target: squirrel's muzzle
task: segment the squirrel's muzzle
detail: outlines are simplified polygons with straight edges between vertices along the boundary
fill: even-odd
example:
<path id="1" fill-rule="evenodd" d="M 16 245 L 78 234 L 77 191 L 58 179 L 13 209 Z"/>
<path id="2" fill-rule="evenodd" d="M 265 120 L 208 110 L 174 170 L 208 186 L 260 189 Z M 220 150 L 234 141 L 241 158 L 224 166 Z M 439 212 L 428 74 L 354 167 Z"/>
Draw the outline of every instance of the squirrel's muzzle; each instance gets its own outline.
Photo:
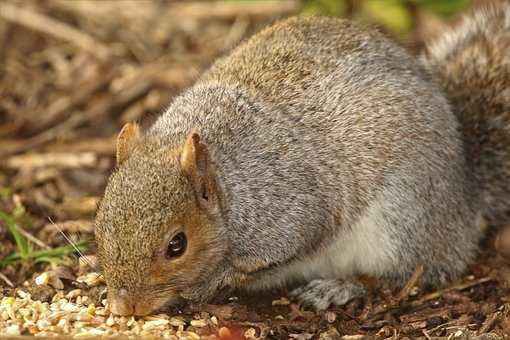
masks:
<path id="1" fill-rule="evenodd" d="M 110 307 L 111 312 L 117 315 L 126 316 L 131 315 L 142 316 L 150 314 L 153 310 L 150 304 L 146 301 L 134 298 L 125 288 L 122 288 L 113 292 L 108 292 L 108 299 Z"/>

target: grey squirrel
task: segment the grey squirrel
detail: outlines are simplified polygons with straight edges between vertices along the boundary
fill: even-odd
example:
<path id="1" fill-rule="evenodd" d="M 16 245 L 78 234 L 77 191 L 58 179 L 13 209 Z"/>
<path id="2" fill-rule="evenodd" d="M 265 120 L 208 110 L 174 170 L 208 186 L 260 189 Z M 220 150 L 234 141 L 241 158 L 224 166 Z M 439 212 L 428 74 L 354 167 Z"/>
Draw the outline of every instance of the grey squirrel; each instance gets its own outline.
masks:
<path id="1" fill-rule="evenodd" d="M 384 279 L 401 286 L 419 265 L 424 265 L 422 285 L 442 285 L 460 276 L 475 257 L 485 221 L 495 224 L 509 222 L 510 210 L 510 3 L 477 11 L 430 45 L 419 61 L 380 33 L 347 20 L 318 17 L 292 17 L 266 28 L 219 60 L 189 89 L 180 95 L 144 135 L 133 122 L 124 126 L 117 140 L 117 168 L 110 178 L 94 224 L 99 258 L 107 284 L 110 309 L 118 315 L 144 315 L 184 300 L 206 301 L 223 288 L 264 289 L 292 284 L 299 285 L 292 293 L 298 300 L 319 310 L 345 303 L 366 291 L 354 278 L 361 273 Z"/>

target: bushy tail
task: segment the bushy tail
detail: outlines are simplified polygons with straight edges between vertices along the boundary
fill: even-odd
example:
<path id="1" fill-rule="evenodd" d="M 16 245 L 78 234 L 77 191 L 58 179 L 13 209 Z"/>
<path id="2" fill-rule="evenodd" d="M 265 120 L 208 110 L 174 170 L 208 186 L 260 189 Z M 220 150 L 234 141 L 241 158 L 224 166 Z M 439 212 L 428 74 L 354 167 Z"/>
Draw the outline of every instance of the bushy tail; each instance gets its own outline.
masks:
<path id="1" fill-rule="evenodd" d="M 472 14 L 465 17 L 463 21 L 446 32 L 436 41 L 431 43 L 421 58 L 431 72 L 437 75 L 450 100 L 453 108 L 461 123 L 469 162 L 472 167 L 481 192 L 482 212 L 489 223 L 494 224 L 510 223 L 510 0 L 499 4 L 477 9 Z"/>

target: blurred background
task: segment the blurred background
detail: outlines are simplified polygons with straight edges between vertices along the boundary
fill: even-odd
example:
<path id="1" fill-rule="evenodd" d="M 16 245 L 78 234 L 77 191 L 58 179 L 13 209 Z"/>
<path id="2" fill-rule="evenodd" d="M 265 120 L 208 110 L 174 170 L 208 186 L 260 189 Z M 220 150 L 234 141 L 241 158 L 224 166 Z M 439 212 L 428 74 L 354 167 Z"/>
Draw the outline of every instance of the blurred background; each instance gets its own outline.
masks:
<path id="1" fill-rule="evenodd" d="M 280 18 L 297 14 L 347 17 L 377 26 L 416 54 L 423 46 L 424 40 L 433 38 L 446 25 L 455 22 L 458 13 L 487 1 L 451 0 L 305 0 L 192 2 L 133 0 L 1 0 L 0 5 L 0 276 L 2 285 L 15 286 L 32 275 L 34 270 L 48 264 L 63 263 L 72 251 L 58 230 L 64 230 L 74 242 L 91 236 L 94 213 L 109 174 L 114 166 L 114 148 L 116 134 L 124 123 L 136 120 L 147 126 L 182 89 L 190 85 L 215 58 L 225 53 L 262 27 Z"/>

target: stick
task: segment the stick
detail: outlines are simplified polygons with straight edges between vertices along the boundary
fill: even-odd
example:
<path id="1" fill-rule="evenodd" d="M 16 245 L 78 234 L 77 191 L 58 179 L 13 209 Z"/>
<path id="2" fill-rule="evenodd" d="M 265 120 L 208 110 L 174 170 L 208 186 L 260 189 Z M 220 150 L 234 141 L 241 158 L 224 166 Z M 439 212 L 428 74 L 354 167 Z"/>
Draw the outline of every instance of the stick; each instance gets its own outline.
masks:
<path id="1" fill-rule="evenodd" d="M 255 1 L 220 2 L 195 1 L 183 2 L 172 2 L 167 6 L 158 8 L 158 17 L 167 19 L 184 17 L 188 20 L 213 19 L 227 20 L 239 17 L 268 17 L 284 15 L 295 12 L 300 8 L 300 2 L 296 0 L 262 0 Z M 135 8 L 137 17 L 147 17 L 153 15 L 153 6 L 148 2 L 132 1 L 124 0 L 122 6 L 118 6 L 118 1 L 109 1 L 105 0 L 101 1 L 101 6 L 97 6 L 97 1 L 83 0 L 79 1 L 55 0 L 51 3 L 60 7 L 84 16 L 99 17 L 105 17 L 116 11 L 122 11 L 124 16 L 133 15 Z"/>
<path id="2" fill-rule="evenodd" d="M 9 278 L 2 273 L 0 271 L 0 278 L 4 281 L 5 281 L 7 285 L 8 285 L 12 288 L 14 288 L 14 284 L 9 279 Z"/>
<path id="3" fill-rule="evenodd" d="M 480 335 L 487 332 L 491 330 L 494 325 L 499 318 L 501 314 L 501 312 L 496 312 L 492 314 L 491 317 L 486 320 L 482 326 L 478 331 L 479 336 Z"/>
<path id="4" fill-rule="evenodd" d="M 69 152 L 49 152 L 47 153 L 35 153 L 13 156 L 7 159 L 6 162 L 7 167 L 16 169 L 29 168 L 42 168 L 46 167 L 69 168 L 91 167 L 97 164 L 97 156 L 92 152 L 73 153 Z"/>
<path id="5" fill-rule="evenodd" d="M 440 290 L 434 292 L 426 295 L 419 299 L 410 303 L 410 306 L 414 307 L 419 306 L 425 302 L 441 297 L 445 292 L 456 291 L 461 291 L 481 284 L 489 282 L 494 280 L 494 278 L 489 276 L 490 277 L 483 277 L 479 279 L 467 282 L 456 284 Z"/>
<path id="6" fill-rule="evenodd" d="M 420 264 L 415 270 L 410 278 L 406 284 L 400 292 L 397 297 L 398 302 L 407 300 L 410 294 L 412 289 L 417 285 L 424 271 L 424 266 Z"/>
<path id="7" fill-rule="evenodd" d="M 54 140 L 64 132 L 71 131 L 83 124 L 92 119 L 96 119 L 105 112 L 109 112 L 119 107 L 121 107 L 138 98 L 146 94 L 152 87 L 152 82 L 145 81 L 141 81 L 128 88 L 124 89 L 97 103 L 86 112 L 82 112 L 76 113 L 70 116 L 64 121 L 39 134 L 29 138 L 23 142 L 15 143 L 8 148 L 0 149 L 0 156 L 5 156 L 10 154 L 22 152 L 26 150 L 30 150 Z"/>
<path id="8" fill-rule="evenodd" d="M 51 104 L 45 113 L 41 118 L 41 120 L 33 122 L 33 126 L 31 126 L 31 131 L 40 131 L 49 128 L 57 122 L 68 116 L 70 111 L 77 106 L 87 104 L 95 93 L 100 90 L 107 87 L 114 78 L 116 72 L 108 72 L 107 74 L 91 81 L 79 85 L 79 91 L 74 91 L 72 96 L 64 97 L 63 100 L 57 101 Z"/>
<path id="9" fill-rule="evenodd" d="M 284 1 L 256 1 L 234 2 L 202 2 L 176 3 L 172 5 L 170 9 L 173 13 L 183 17 L 198 19 L 212 18 L 219 19 L 229 19 L 241 16 L 250 17 L 264 17 L 282 15 L 297 11 L 300 2 L 291 0 Z"/>
<path id="10" fill-rule="evenodd" d="M 16 224 L 16 227 L 19 232 L 26 238 L 36 244 L 40 247 L 46 249 L 51 249 L 49 246 L 42 241 L 37 238 L 30 233 L 23 229 L 23 228 Z"/>
<path id="11" fill-rule="evenodd" d="M 477 280 L 455 284 L 450 286 L 425 295 L 419 299 L 408 303 L 403 304 L 403 306 L 408 307 L 414 308 L 418 307 L 422 305 L 426 302 L 441 297 L 444 293 L 454 291 L 461 291 L 484 283 L 489 282 L 494 280 L 494 278 L 489 276 L 490 277 L 483 277 Z M 374 308 L 373 312 L 367 315 L 367 317 L 373 317 L 385 313 L 390 310 L 398 308 L 401 304 L 386 304 L 384 305 L 379 305 Z"/>
<path id="12" fill-rule="evenodd" d="M 4 19 L 26 27 L 61 39 L 69 42 L 95 55 L 102 60 L 107 59 L 110 54 L 109 49 L 104 45 L 96 41 L 89 35 L 61 22 L 30 10 L 3 2 L 0 5 L 0 17 Z"/>

